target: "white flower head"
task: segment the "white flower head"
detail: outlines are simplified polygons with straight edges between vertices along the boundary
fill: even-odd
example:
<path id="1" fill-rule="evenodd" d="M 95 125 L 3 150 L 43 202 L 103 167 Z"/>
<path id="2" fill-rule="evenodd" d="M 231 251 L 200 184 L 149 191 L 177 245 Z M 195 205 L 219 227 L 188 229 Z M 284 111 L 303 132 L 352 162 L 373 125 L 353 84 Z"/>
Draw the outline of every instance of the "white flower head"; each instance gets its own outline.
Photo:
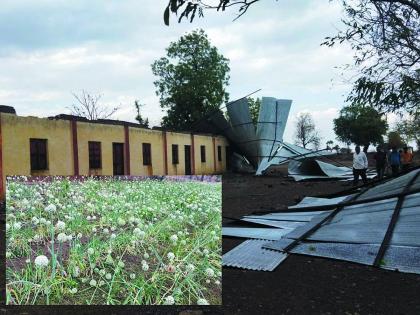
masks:
<path id="1" fill-rule="evenodd" d="M 56 206 L 53 204 L 49 204 L 45 209 L 46 212 L 55 212 L 56 210 Z"/>
<path id="2" fill-rule="evenodd" d="M 65 223 L 62 221 L 58 221 L 55 226 L 57 230 L 64 230 L 65 228 Z"/>
<path id="3" fill-rule="evenodd" d="M 107 273 L 105 277 L 107 280 L 111 280 L 112 276 L 110 273 Z"/>
<path id="4" fill-rule="evenodd" d="M 73 294 L 76 294 L 78 292 L 77 288 L 73 288 L 69 291 Z"/>
<path id="5" fill-rule="evenodd" d="M 92 248 L 88 248 L 87 252 L 88 252 L 89 255 L 93 255 L 94 253 L 94 249 Z"/>
<path id="6" fill-rule="evenodd" d="M 167 255 L 167 258 L 172 261 L 173 259 L 174 261 L 175 255 L 175 254 L 171 252 L 170 251 Z"/>
<path id="7" fill-rule="evenodd" d="M 175 234 L 173 234 L 170 238 L 170 240 L 174 243 L 176 243 L 177 239 L 178 241 L 178 236 Z"/>
<path id="8" fill-rule="evenodd" d="M 139 228 L 135 228 L 133 231 L 134 235 L 135 235 L 140 238 L 143 238 L 145 234 L 146 233 Z"/>
<path id="9" fill-rule="evenodd" d="M 16 222 L 13 224 L 13 228 L 17 230 L 20 230 L 22 225 L 21 224 L 20 222 Z"/>
<path id="10" fill-rule="evenodd" d="M 63 243 L 67 241 L 67 235 L 64 233 L 59 233 L 57 237 L 57 240 L 61 243 Z"/>
<path id="11" fill-rule="evenodd" d="M 119 226 L 124 226 L 126 223 L 124 219 L 120 218 L 118 218 L 117 222 Z"/>
<path id="12" fill-rule="evenodd" d="M 130 279 L 134 280 L 136 276 L 134 273 L 131 273 L 130 275 Z"/>
<path id="13" fill-rule="evenodd" d="M 90 286 L 96 286 L 97 284 L 96 280 L 93 279 L 89 282 Z"/>
<path id="14" fill-rule="evenodd" d="M 124 268 L 125 264 L 123 261 L 119 261 L 118 264 L 119 267 Z"/>
<path id="15" fill-rule="evenodd" d="M 142 266 L 142 270 L 144 271 L 148 271 L 149 269 L 149 265 L 147 263 L 143 263 Z"/>
<path id="16" fill-rule="evenodd" d="M 148 253 L 144 253 L 143 257 L 145 258 L 143 259 L 148 259 L 149 258 L 149 254 Z"/>
<path id="17" fill-rule="evenodd" d="M 116 234 L 112 233 L 110 236 L 111 239 L 115 239 L 116 238 Z"/>
<path id="18" fill-rule="evenodd" d="M 209 268 L 208 267 L 205 271 L 206 275 L 209 277 L 213 277 L 214 275 L 215 274 L 213 269 Z"/>
<path id="19" fill-rule="evenodd" d="M 175 302 L 174 298 L 172 296 L 169 296 L 165 297 L 165 299 L 164 304 L 167 305 L 173 305 Z"/>
<path id="20" fill-rule="evenodd" d="M 108 234 L 109 232 L 108 228 L 104 228 L 103 231 L 103 233 Z"/>
<path id="21" fill-rule="evenodd" d="M 202 298 L 201 298 L 197 300 L 197 305 L 209 305 L 208 301 L 206 299 Z"/>
<path id="22" fill-rule="evenodd" d="M 41 256 L 36 257 L 34 261 L 35 265 L 39 267 L 44 267 L 48 265 L 49 261 L 47 257 L 43 255 L 39 255 Z"/>
<path id="23" fill-rule="evenodd" d="M 189 264 L 186 266 L 186 270 L 189 272 L 193 272 L 195 270 L 195 266 L 193 264 Z"/>

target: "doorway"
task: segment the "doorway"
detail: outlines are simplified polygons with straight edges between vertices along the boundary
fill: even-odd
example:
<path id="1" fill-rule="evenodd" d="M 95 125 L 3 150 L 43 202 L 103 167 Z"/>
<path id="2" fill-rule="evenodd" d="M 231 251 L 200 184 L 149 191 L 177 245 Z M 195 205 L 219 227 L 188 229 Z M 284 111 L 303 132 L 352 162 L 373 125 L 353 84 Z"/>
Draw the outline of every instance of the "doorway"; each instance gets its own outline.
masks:
<path id="1" fill-rule="evenodd" d="M 191 146 L 189 145 L 184 145 L 185 163 L 185 175 L 190 175 L 192 174 L 191 169 Z"/>
<path id="2" fill-rule="evenodd" d="M 124 144 L 122 143 L 113 143 L 113 175 L 124 175 Z"/>

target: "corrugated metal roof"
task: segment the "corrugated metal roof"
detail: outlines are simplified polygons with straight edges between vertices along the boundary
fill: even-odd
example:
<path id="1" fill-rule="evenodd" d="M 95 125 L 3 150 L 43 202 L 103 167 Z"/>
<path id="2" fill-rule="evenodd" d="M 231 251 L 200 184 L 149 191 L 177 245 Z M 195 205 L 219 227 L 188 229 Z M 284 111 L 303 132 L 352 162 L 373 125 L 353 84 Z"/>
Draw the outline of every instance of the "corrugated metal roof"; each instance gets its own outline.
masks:
<path id="1" fill-rule="evenodd" d="M 268 228 L 254 228 L 232 227 L 222 227 L 222 236 L 228 236 L 246 238 L 262 239 L 267 240 L 276 240 L 281 239 L 282 236 L 290 232 L 290 229 Z"/>
<path id="2" fill-rule="evenodd" d="M 255 270 L 267 271 L 271 271 L 275 269 L 288 255 L 283 253 L 262 249 L 262 244 L 267 243 L 267 241 L 263 240 L 247 240 L 236 247 L 227 253 L 223 255 L 222 260 L 223 266 L 227 266 Z"/>
<path id="3" fill-rule="evenodd" d="M 340 202 L 348 202 L 351 198 L 347 196 L 332 199 L 316 198 L 306 198 L 299 204 L 292 208 L 305 207 L 309 205 L 330 205 L 337 201 L 337 212 L 326 211 L 273 213 L 260 216 L 246 216 L 244 219 L 258 223 L 270 225 L 270 220 L 275 224 L 284 224 L 289 226 L 290 233 L 284 234 L 282 238 L 260 244 L 265 249 L 280 253 L 286 249 L 292 253 L 297 253 L 346 260 L 371 265 L 375 265 L 387 269 L 397 269 L 404 272 L 420 273 L 420 193 L 415 191 L 416 187 L 420 187 L 420 168 L 407 174 L 376 186 L 358 195 L 352 195 L 357 201 L 369 198 L 378 198 L 362 204 L 358 204 L 340 207 Z M 405 193 L 397 197 L 386 198 L 396 193 L 394 192 Z M 406 188 L 409 183 L 413 184 L 410 189 Z M 390 238 L 385 237 L 387 231 Z M 394 227 L 392 222 L 396 222 Z M 299 240 L 298 244 L 295 240 Z"/>

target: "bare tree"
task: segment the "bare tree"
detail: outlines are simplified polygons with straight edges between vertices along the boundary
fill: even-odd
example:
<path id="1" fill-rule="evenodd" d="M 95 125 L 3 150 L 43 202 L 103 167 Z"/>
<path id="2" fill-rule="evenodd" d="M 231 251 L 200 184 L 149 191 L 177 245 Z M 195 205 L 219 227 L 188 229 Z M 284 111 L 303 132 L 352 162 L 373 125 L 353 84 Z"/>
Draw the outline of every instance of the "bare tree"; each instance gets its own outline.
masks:
<path id="1" fill-rule="evenodd" d="M 78 103 L 72 105 L 69 109 L 71 110 L 71 114 L 77 116 L 84 117 L 90 120 L 106 119 L 113 115 L 120 107 L 115 107 L 111 109 L 104 107 L 98 103 L 102 95 L 98 94 L 99 95 L 92 95 L 88 92 L 84 90 L 79 94 L 72 93 Z"/>
<path id="2" fill-rule="evenodd" d="M 145 106 L 139 102 L 141 101 L 135 100 L 134 104 L 137 112 L 136 118 L 135 118 L 138 122 L 141 125 L 145 127 L 149 127 L 149 122 L 148 118 L 143 118 L 140 112 L 141 107 Z"/>
<path id="3" fill-rule="evenodd" d="M 295 143 L 298 145 L 302 145 L 305 149 L 309 144 L 313 144 L 316 149 L 319 148 L 321 138 L 320 137 L 318 132 L 315 127 L 312 117 L 309 113 L 300 113 L 297 119 L 295 135 Z"/>

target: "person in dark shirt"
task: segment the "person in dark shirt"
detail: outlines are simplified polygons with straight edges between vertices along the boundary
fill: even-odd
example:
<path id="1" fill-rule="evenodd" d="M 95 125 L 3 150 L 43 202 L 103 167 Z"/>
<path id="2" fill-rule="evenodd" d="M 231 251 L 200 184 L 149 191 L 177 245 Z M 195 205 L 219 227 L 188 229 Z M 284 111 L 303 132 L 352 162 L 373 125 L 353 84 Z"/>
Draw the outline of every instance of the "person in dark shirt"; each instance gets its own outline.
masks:
<path id="1" fill-rule="evenodd" d="M 379 146 L 378 145 L 376 155 L 375 153 L 374 158 L 376 162 L 376 168 L 378 179 L 380 180 L 383 178 L 385 171 L 387 159 L 387 154 L 383 151 L 382 147 Z"/>
<path id="2" fill-rule="evenodd" d="M 391 166 L 392 171 L 392 175 L 394 176 L 398 175 L 400 168 L 401 161 L 400 158 L 400 154 L 395 146 L 394 148 L 393 146 L 392 151 L 389 157 L 389 163 Z"/>

